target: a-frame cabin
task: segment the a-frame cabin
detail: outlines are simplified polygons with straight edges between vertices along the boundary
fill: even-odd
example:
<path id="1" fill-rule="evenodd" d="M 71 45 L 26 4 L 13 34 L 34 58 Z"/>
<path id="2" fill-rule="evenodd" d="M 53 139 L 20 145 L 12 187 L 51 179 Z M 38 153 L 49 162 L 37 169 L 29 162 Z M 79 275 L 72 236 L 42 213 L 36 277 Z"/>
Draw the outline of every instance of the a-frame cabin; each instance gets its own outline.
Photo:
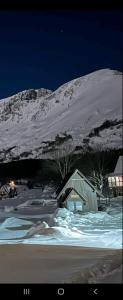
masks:
<path id="1" fill-rule="evenodd" d="M 58 206 L 61 207 L 65 207 L 72 211 L 80 211 L 85 212 L 92 211 L 97 212 L 98 210 L 99 200 L 104 198 L 100 191 L 98 191 L 96 187 L 78 170 L 75 170 L 75 171 L 70 177 L 63 187 L 62 187 L 57 196 Z"/>

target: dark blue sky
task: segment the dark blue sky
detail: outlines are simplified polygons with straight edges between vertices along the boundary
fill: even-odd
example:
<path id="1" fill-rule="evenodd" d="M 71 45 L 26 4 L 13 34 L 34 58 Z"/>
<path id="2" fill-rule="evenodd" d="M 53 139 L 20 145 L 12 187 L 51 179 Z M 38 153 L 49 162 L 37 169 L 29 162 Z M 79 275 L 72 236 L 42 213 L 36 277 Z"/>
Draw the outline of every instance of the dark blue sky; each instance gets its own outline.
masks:
<path id="1" fill-rule="evenodd" d="M 25 89 L 42 87 L 51 89 L 55 89 L 65 82 L 72 80 L 72 79 L 89 73 L 95 70 L 103 68 L 108 68 L 122 70 L 122 45 L 123 41 L 122 24 L 122 16 L 121 12 L 112 11 L 89 11 L 81 11 L 77 12 L 67 11 L 36 11 L 0 11 L 0 98 L 3 98 Z"/>

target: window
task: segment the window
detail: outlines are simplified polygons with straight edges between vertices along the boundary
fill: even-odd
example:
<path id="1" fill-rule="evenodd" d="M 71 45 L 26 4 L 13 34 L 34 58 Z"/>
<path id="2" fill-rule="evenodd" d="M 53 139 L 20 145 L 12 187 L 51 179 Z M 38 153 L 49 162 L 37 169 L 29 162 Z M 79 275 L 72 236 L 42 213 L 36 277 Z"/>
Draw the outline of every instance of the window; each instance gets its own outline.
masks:
<path id="1" fill-rule="evenodd" d="M 74 197 L 74 199 L 78 199 L 80 197 L 76 194 L 72 194 L 71 196 L 72 200 Z"/>
<path id="2" fill-rule="evenodd" d="M 115 187 L 116 186 L 116 182 L 115 177 L 108 177 L 109 188 L 110 187 Z"/>
<path id="3" fill-rule="evenodd" d="M 123 176 L 117 176 L 116 179 L 116 186 L 121 187 L 123 186 Z"/>
<path id="4" fill-rule="evenodd" d="M 109 188 L 110 187 L 123 187 L 123 176 L 118 176 L 114 177 L 108 177 Z"/>
<path id="5" fill-rule="evenodd" d="M 67 206 L 68 210 L 72 211 L 73 213 L 74 209 L 74 201 L 67 200 Z"/>
<path id="6" fill-rule="evenodd" d="M 80 200 L 75 201 L 77 200 L 73 201 L 74 200 L 67 200 L 67 206 L 68 210 L 73 211 L 71 212 L 83 211 L 83 202 Z"/>
<path id="7" fill-rule="evenodd" d="M 82 211 L 83 209 L 82 201 L 76 201 L 76 211 Z"/>

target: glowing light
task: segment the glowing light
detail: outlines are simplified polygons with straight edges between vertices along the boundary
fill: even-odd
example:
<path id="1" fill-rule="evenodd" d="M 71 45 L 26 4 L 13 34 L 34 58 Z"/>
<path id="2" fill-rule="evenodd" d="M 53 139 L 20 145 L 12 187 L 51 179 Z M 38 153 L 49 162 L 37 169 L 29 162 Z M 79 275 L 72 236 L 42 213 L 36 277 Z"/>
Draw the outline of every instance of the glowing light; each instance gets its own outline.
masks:
<path id="1" fill-rule="evenodd" d="M 9 184 L 11 188 L 15 188 L 16 186 L 14 181 L 10 181 L 10 183 Z"/>

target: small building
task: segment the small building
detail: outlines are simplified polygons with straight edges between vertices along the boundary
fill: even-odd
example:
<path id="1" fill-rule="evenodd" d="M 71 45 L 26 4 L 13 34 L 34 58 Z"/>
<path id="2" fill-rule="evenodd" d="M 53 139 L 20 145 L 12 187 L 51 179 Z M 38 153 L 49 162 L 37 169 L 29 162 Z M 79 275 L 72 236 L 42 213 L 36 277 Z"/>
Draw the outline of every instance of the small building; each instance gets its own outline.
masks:
<path id="1" fill-rule="evenodd" d="M 9 198 L 9 197 L 11 198 L 15 196 L 16 195 L 17 195 L 16 185 L 14 181 L 10 181 L 10 182 L 5 184 L 0 187 L 0 199 Z"/>
<path id="2" fill-rule="evenodd" d="M 59 190 L 57 197 L 58 205 L 60 207 L 65 207 L 71 211 L 78 212 L 76 211 L 84 212 L 93 211 L 97 213 L 100 202 L 100 200 L 104 198 L 100 191 L 98 191 L 96 187 L 78 170 L 75 170 L 75 171 L 68 179 L 64 181 L 60 189 Z"/>
<path id="3" fill-rule="evenodd" d="M 5 198 L 9 197 L 9 186 L 5 184 L 6 185 L 2 185 L 0 188 L 0 200 L 4 199 Z"/>
<path id="4" fill-rule="evenodd" d="M 107 175 L 108 179 L 108 185 L 110 190 L 110 194 L 115 197 L 116 196 L 123 195 L 123 156 L 119 156 L 114 170 L 115 171 Z"/>

